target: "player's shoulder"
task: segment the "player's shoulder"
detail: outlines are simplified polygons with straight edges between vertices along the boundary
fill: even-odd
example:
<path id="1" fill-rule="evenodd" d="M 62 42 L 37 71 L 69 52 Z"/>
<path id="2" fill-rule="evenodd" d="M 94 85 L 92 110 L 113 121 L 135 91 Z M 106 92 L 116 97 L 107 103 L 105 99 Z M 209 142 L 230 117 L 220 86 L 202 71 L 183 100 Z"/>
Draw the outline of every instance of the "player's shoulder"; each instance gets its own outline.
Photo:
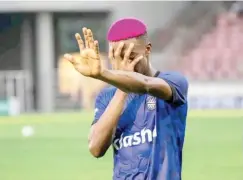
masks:
<path id="1" fill-rule="evenodd" d="M 185 75 L 184 76 L 181 72 L 175 71 L 168 71 L 164 72 L 160 72 L 160 73 L 158 77 L 159 77 L 166 80 L 168 79 L 169 80 L 179 81 L 184 84 L 188 85 L 188 83 L 189 85 L 188 80 Z"/>
<path id="2" fill-rule="evenodd" d="M 99 92 L 98 96 L 97 94 L 97 99 L 103 99 L 109 101 L 114 95 L 117 88 L 113 86 L 109 86 L 104 88 Z"/>
<path id="3" fill-rule="evenodd" d="M 184 76 L 181 72 L 175 71 L 163 71 L 165 72 L 161 72 L 160 71 L 159 76 L 162 77 L 166 76 L 164 77 L 169 76 L 177 77 L 181 78 L 186 79 L 185 74 Z"/>
<path id="4" fill-rule="evenodd" d="M 110 94 L 114 94 L 114 92 L 115 92 L 117 88 L 113 86 L 109 86 L 104 88 L 100 91 L 100 93 L 98 94 L 105 95 Z"/>

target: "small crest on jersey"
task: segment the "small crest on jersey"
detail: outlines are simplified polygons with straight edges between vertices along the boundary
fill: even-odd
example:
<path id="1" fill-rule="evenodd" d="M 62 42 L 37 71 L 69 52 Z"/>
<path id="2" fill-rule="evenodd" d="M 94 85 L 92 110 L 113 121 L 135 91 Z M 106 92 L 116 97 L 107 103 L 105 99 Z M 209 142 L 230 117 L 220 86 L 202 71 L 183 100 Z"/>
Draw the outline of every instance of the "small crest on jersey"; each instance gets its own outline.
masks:
<path id="1" fill-rule="evenodd" d="M 148 96 L 146 100 L 146 103 L 148 110 L 154 110 L 156 107 L 156 98 L 152 96 Z"/>

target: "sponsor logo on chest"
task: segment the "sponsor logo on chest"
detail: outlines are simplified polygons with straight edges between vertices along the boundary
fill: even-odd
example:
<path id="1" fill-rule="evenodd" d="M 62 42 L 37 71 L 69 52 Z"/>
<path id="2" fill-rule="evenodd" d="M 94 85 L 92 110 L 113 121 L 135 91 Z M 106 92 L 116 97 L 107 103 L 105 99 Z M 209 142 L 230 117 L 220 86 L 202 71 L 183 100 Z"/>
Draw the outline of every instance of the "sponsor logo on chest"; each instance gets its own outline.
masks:
<path id="1" fill-rule="evenodd" d="M 124 136 L 123 132 L 120 137 L 121 138 L 115 138 L 113 141 L 113 147 L 117 150 L 124 148 L 125 148 L 142 144 L 149 142 L 152 142 L 155 137 L 157 137 L 157 135 L 156 126 L 153 131 L 149 129 L 144 128 L 139 132 L 137 132 L 133 133 L 135 134 Z"/>

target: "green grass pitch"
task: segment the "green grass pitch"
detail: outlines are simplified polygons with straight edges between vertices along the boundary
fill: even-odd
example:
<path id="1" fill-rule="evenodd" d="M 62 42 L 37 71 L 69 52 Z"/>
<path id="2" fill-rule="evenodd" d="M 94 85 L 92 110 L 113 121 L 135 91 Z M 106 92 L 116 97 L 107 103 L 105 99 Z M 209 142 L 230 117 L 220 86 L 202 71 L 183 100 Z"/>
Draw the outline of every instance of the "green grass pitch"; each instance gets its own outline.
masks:
<path id="1" fill-rule="evenodd" d="M 0 117 L 0 180 L 109 180 L 112 176 L 112 154 L 111 149 L 102 159 L 95 159 L 88 153 L 87 137 L 93 114 L 86 112 L 74 113 L 24 115 L 17 117 Z M 183 165 L 183 180 L 243 180 L 243 111 L 222 111 L 191 111 L 188 116 Z M 21 128 L 26 125 L 30 125 L 34 127 L 35 133 L 32 137 L 24 138 L 21 133 Z"/>

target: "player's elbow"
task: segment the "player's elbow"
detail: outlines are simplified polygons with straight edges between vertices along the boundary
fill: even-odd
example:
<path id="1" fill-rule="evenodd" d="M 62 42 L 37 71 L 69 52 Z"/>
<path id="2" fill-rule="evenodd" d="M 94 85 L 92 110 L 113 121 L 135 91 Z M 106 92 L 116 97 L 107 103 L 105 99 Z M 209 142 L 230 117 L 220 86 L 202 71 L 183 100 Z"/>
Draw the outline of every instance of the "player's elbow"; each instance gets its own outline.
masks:
<path id="1" fill-rule="evenodd" d="M 98 158 L 100 158 L 104 156 L 104 153 L 101 153 L 101 152 L 94 149 L 90 150 L 90 152 L 91 153 L 93 157 Z"/>
<path id="2" fill-rule="evenodd" d="M 93 157 L 94 156 L 96 158 L 100 158 L 104 156 L 105 152 L 103 152 L 101 148 L 98 147 L 91 142 L 89 144 L 89 150 Z"/>

